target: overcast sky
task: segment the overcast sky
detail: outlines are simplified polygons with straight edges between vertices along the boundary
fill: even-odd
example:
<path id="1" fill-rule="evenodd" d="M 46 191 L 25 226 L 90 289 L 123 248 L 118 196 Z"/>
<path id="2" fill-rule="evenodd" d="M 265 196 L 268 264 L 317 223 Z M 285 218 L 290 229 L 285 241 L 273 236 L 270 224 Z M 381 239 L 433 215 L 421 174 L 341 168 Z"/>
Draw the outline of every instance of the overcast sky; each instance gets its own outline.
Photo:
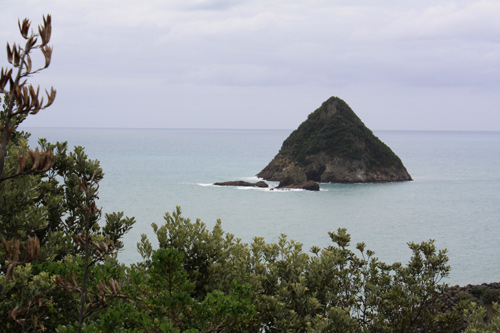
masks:
<path id="1" fill-rule="evenodd" d="M 54 106 L 26 120 L 26 126 L 157 128 L 209 128 L 294 129 L 328 97 L 337 96 L 345 100 L 370 129 L 381 130 L 500 130 L 500 0 L 467 1 L 335 0 L 159 0 L 155 1 L 51 0 L 36 1 L 20 0 L 0 0 L 0 42 L 21 42 L 17 24 L 18 18 L 30 18 L 34 27 L 42 22 L 42 14 L 52 14 L 54 54 L 51 67 L 32 79 L 44 88 L 55 87 L 58 92 Z M 0 66 L 6 67 L 5 47 L 1 47 Z"/>

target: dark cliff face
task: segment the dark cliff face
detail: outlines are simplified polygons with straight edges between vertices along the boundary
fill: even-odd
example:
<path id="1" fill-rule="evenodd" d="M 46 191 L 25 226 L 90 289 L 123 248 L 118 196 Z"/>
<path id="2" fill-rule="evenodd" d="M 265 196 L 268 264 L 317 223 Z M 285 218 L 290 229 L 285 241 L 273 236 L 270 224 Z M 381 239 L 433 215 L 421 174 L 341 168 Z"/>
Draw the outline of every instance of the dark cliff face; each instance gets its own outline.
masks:
<path id="1" fill-rule="evenodd" d="M 326 101 L 303 122 L 284 142 L 279 152 L 275 157 L 257 176 L 272 181 L 281 181 L 285 170 L 292 165 L 300 167 L 306 175 L 307 179 L 320 182 L 347 183 L 378 182 L 407 181 L 411 178 L 398 156 L 369 130 L 344 101 L 336 97 L 332 97 Z"/>

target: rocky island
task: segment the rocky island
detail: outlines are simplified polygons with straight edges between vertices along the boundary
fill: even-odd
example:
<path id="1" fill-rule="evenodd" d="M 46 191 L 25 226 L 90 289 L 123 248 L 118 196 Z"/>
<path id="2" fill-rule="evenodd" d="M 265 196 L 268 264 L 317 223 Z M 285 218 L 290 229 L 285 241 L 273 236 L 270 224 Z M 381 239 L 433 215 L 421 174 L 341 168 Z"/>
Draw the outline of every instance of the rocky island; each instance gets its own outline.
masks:
<path id="1" fill-rule="evenodd" d="M 317 189 L 310 184 L 317 182 L 340 183 L 394 182 L 413 180 L 409 174 L 398 156 L 369 130 L 344 101 L 337 97 L 331 97 L 312 113 L 308 117 L 284 142 L 279 152 L 274 158 L 257 176 L 269 181 L 280 181 L 278 188 L 296 188 Z"/>

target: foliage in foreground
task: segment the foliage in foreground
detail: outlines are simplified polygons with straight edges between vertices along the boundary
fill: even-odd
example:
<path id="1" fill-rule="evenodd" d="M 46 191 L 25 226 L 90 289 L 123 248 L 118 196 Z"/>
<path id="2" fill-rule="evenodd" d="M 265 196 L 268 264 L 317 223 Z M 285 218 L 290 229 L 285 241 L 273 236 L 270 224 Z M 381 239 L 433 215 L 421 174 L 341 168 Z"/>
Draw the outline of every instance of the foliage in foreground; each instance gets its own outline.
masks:
<path id="1" fill-rule="evenodd" d="M 302 245 L 282 235 L 277 243 L 269 244 L 257 236 L 252 244 L 247 245 L 222 230 L 220 222 L 210 232 L 200 220 L 193 222 L 181 216 L 180 208 L 171 214 L 166 213 L 164 225 L 152 225 L 157 236 L 160 249 L 172 249 L 184 255 L 183 265 L 189 279 L 195 283 L 193 293 L 200 297 L 216 290 L 229 292 L 233 281 L 250 286 L 252 291 L 252 302 L 257 312 L 256 324 L 251 330 L 276 331 L 330 331 L 379 331 L 446 330 L 457 324 L 460 317 L 458 313 L 442 313 L 439 296 L 445 287 L 440 281 L 449 271 L 445 251 L 437 251 L 432 241 L 419 244 L 409 243 L 413 254 L 407 265 L 397 263 L 390 265 L 380 262 L 371 250 L 366 250 L 363 243 L 357 244 L 356 249 L 359 255 L 350 249 L 350 237 L 344 228 L 329 234 L 333 244 L 323 249 L 313 247 L 310 255 L 302 251 Z M 149 267 L 156 253 L 145 235 L 138 247 L 145 261 L 137 267 Z"/>

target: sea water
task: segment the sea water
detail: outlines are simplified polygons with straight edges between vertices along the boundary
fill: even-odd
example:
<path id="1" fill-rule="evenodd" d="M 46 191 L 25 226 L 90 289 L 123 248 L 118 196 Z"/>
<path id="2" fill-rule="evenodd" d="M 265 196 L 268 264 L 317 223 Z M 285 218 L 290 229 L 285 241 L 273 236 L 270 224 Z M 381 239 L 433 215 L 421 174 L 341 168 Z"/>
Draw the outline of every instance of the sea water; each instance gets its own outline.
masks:
<path id="1" fill-rule="evenodd" d="M 136 248 L 142 233 L 146 233 L 154 245 L 156 240 L 150 223 L 162 224 L 164 213 L 181 206 L 183 215 L 192 219 L 200 218 L 210 228 L 221 218 L 223 229 L 248 243 L 256 236 L 264 236 L 267 242 L 276 242 L 282 233 L 303 244 L 306 252 L 314 245 L 325 247 L 332 243 L 327 233 L 345 227 L 351 235 L 353 248 L 357 242 L 363 242 L 384 262 L 407 262 L 412 254 L 406 243 L 434 240 L 438 249 L 447 249 L 452 269 L 446 283 L 461 285 L 500 281 L 500 132 L 436 132 L 414 131 L 375 131 L 374 133 L 400 157 L 414 180 L 410 182 L 377 184 L 321 184 L 321 192 L 277 190 L 212 186 L 213 182 L 235 180 L 258 180 L 255 176 L 274 156 L 292 130 L 119 129 L 29 128 L 33 141 L 43 136 L 52 141 L 68 141 L 70 146 L 82 145 L 91 159 L 99 159 L 106 175 L 100 186 L 100 205 L 105 213 L 123 210 L 127 216 L 134 216 L 137 221 L 132 230 L 125 238 L 125 246 L 119 257 L 122 262 L 131 263 L 141 260 Z"/>

